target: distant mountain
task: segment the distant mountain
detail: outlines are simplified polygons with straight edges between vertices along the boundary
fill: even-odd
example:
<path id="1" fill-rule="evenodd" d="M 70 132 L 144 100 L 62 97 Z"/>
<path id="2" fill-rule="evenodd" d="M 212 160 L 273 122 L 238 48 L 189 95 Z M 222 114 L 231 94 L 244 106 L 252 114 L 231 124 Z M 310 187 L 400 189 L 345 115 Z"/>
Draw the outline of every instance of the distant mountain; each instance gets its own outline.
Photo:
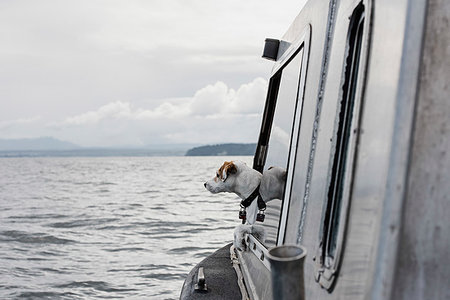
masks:
<path id="1" fill-rule="evenodd" d="M 186 156 L 214 156 L 237 155 L 254 155 L 256 148 L 256 144 L 247 144 L 230 143 L 226 144 L 209 145 L 197 147 L 191 149 L 186 152 Z"/>
<path id="2" fill-rule="evenodd" d="M 15 151 L 19 150 L 23 151 L 36 150 L 68 150 L 79 149 L 80 147 L 72 143 L 63 141 L 50 137 L 39 137 L 41 138 L 23 139 L 0 139 L 0 151 Z"/>
<path id="3" fill-rule="evenodd" d="M 0 139 L 0 157 L 95 157 L 128 156 L 132 157 L 153 156 L 184 156 L 187 150 L 197 144 L 163 144 L 139 146 L 132 146 L 126 147 L 122 146 L 112 147 L 82 147 L 72 143 L 63 141 L 49 137 L 41 137 L 43 138 L 23 139 Z"/>

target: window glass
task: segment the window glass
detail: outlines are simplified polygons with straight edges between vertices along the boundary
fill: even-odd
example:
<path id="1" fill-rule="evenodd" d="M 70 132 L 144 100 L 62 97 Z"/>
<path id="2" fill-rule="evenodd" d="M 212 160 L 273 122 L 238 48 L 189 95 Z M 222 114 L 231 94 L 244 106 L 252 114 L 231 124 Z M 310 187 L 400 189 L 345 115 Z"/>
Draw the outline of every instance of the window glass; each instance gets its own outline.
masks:
<path id="1" fill-rule="evenodd" d="M 303 51 L 298 51 L 283 69 L 280 82 L 270 134 L 266 159 L 264 166 L 264 172 L 270 169 L 275 174 L 274 178 L 278 178 L 280 171 L 286 174 L 288 165 L 289 153 L 291 144 L 294 116 L 296 108 Z M 286 176 L 284 176 L 284 181 L 272 184 L 271 188 L 275 190 L 277 185 L 281 186 L 279 195 L 267 202 L 266 217 L 264 224 L 266 231 L 266 237 L 265 246 L 268 247 L 276 245 L 280 214 L 282 205 L 283 192 L 286 182 Z"/>

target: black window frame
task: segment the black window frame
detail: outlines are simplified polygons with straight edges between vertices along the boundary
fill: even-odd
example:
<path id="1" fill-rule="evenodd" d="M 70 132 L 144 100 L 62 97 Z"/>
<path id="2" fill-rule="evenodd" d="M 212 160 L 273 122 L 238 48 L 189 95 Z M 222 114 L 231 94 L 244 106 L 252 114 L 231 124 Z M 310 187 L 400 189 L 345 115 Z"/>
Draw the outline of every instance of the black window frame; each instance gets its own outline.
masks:
<path id="1" fill-rule="evenodd" d="M 258 171 L 262 173 L 265 164 L 272 126 L 278 95 L 282 74 L 283 68 L 270 78 L 268 90 L 265 105 L 258 142 L 254 157 L 253 164 L 253 168 Z"/>

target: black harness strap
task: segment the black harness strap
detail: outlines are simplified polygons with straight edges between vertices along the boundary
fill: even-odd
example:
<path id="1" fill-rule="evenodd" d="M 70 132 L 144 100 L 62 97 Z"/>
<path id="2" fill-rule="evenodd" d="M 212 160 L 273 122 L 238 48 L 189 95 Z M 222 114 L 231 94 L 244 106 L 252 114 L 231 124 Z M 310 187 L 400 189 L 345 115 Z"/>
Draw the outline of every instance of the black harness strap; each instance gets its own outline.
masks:
<path id="1" fill-rule="evenodd" d="M 259 210 L 265 210 L 266 208 L 266 204 L 263 200 L 261 196 L 259 194 L 258 200 L 257 198 L 257 203 Z"/>
<path id="2" fill-rule="evenodd" d="M 250 196 L 245 199 L 241 201 L 241 206 L 245 207 L 245 208 L 251 205 L 251 204 L 254 200 L 254 199 L 258 197 L 257 201 L 258 207 L 260 210 L 264 210 L 266 208 L 266 204 L 265 203 L 262 199 L 259 193 L 259 186 L 260 188 L 259 184 L 258 186 L 253 192 Z"/>

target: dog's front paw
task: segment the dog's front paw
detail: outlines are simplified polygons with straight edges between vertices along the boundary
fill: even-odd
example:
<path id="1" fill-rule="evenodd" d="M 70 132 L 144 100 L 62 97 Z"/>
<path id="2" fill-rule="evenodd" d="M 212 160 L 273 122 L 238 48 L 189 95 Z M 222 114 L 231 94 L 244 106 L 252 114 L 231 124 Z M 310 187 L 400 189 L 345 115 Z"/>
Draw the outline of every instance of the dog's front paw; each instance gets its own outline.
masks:
<path id="1" fill-rule="evenodd" d="M 250 225 L 238 225 L 235 229 L 234 233 L 234 237 L 233 244 L 235 248 L 241 251 L 243 251 L 247 250 L 247 248 L 245 242 L 245 234 L 249 234 L 253 231 L 252 230 Z"/>
<path id="2" fill-rule="evenodd" d="M 245 242 L 245 240 L 243 239 L 239 241 L 234 240 L 233 244 L 235 248 L 236 249 L 240 251 L 246 251 L 247 249 Z"/>

